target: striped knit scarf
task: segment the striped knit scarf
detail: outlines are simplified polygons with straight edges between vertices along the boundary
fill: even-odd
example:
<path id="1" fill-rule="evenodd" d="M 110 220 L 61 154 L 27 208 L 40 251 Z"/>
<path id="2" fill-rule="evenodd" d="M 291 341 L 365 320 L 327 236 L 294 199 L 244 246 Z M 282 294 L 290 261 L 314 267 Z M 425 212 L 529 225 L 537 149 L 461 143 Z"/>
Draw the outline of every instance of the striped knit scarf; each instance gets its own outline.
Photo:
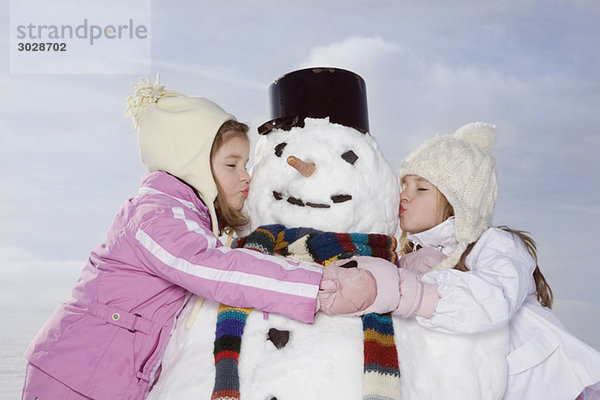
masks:
<path id="1" fill-rule="evenodd" d="M 267 225 L 258 228 L 246 237 L 239 239 L 237 246 L 255 250 L 265 254 L 278 254 L 300 261 L 312 261 L 327 266 L 333 261 L 359 255 L 379 257 L 395 263 L 397 259 L 395 238 L 391 236 L 374 234 L 322 232 L 308 228 L 297 228 L 287 229 L 281 225 Z M 400 399 L 399 379 L 400 374 L 391 315 L 366 314 L 362 319 L 363 329 L 364 369 L 363 400 Z M 251 309 L 243 308 L 236 308 L 220 305 L 218 315 L 214 352 L 216 368 L 215 384 L 211 400 L 229 400 L 240 399 L 238 367 L 239 352 L 246 318 Z"/>

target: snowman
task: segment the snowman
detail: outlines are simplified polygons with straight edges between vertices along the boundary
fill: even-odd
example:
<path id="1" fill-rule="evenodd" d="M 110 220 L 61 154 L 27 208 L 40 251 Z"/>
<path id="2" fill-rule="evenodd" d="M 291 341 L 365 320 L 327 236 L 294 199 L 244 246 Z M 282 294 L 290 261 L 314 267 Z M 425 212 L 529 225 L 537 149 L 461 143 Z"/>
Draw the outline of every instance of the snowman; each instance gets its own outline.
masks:
<path id="1" fill-rule="evenodd" d="M 270 237 L 285 238 L 274 244 L 282 256 L 327 263 L 336 252 L 321 256 L 320 252 L 328 252 L 332 238 L 346 238 L 358 254 L 388 257 L 391 262 L 395 260 L 395 238 L 398 218 L 399 188 L 392 168 L 385 159 L 375 139 L 369 133 L 365 84 L 361 77 L 349 71 L 332 68 L 311 68 L 286 74 L 272 84 L 270 90 L 273 119 L 260 127 L 247 209 L 251 220 L 250 235 L 239 242 L 247 247 L 258 246 L 250 240 L 266 230 Z M 508 329 L 469 335 L 452 335 L 423 328 L 415 319 L 393 318 L 371 314 L 366 317 L 317 315 L 312 326 L 274 314 L 267 314 L 254 310 L 247 316 L 240 349 L 237 381 L 242 399 L 262 400 L 323 399 L 501 399 L 506 385 L 506 355 L 508 347 Z M 163 358 L 161 375 L 149 394 L 148 399 L 209 399 L 215 385 L 215 330 L 219 305 L 208 300 L 193 297 L 182 311 Z M 367 317 L 389 322 L 387 348 L 395 362 L 375 371 L 367 367 L 368 350 L 366 333 Z M 327 245 L 318 242 L 325 236 Z"/>

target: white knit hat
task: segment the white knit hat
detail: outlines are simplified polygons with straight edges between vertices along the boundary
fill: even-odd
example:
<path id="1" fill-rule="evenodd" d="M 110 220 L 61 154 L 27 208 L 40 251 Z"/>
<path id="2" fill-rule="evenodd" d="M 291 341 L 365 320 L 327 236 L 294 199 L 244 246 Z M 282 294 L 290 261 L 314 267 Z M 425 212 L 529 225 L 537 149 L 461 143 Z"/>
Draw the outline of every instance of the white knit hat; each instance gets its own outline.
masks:
<path id="1" fill-rule="evenodd" d="M 469 244 L 478 240 L 482 233 L 491 226 L 493 212 L 498 192 L 497 174 L 494 159 L 488 152 L 494 144 L 496 135 L 495 126 L 479 122 L 474 122 L 461 127 L 452 135 L 435 137 L 422 145 L 404 160 L 398 174 L 400 182 L 406 175 L 417 175 L 428 180 L 444 195 L 455 211 L 455 234 L 458 244 L 456 249 L 441 263 L 435 269 L 453 268 L 457 263 Z"/>
<path id="2" fill-rule="evenodd" d="M 226 112 L 216 104 L 205 98 L 197 97 L 189 97 L 176 92 L 165 90 L 157 75 L 156 83 L 152 84 L 148 78 L 135 85 L 135 93 L 127 99 L 126 115 L 132 117 L 134 128 L 137 127 L 140 152 L 143 164 L 149 172 L 164 171 L 176 176 L 195 188 L 210 212 L 213 232 L 218 235 L 218 224 L 214 204 L 218 193 L 216 183 L 211 173 L 210 154 L 216 133 L 223 123 L 229 120 L 236 120 L 234 116 Z"/>

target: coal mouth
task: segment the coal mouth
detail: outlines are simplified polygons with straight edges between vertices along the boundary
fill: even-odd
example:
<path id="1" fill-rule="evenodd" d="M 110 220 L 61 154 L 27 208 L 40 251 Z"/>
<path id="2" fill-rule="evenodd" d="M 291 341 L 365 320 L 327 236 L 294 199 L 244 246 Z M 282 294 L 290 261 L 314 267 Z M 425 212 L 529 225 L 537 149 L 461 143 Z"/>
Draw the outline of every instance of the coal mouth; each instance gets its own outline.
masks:
<path id="1" fill-rule="evenodd" d="M 305 201 L 299 198 L 291 196 L 285 197 L 282 193 L 275 191 L 272 192 L 274 198 L 279 201 L 284 200 L 293 205 L 304 207 L 319 208 L 324 209 L 332 207 L 328 204 Z M 346 194 L 337 194 L 330 197 L 331 201 L 335 204 L 342 203 L 351 200 L 353 196 Z"/>

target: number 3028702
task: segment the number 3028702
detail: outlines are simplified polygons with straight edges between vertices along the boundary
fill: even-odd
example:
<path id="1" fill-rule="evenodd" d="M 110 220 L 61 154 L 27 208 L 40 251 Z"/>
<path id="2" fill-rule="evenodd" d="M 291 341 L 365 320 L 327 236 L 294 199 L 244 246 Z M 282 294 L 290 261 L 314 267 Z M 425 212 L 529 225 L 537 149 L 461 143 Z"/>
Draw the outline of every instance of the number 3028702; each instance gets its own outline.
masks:
<path id="1" fill-rule="evenodd" d="M 24 43 L 20 42 L 22 43 L 18 43 L 18 51 L 41 51 L 39 52 L 47 51 L 66 51 L 66 43 L 52 43 L 48 42 L 48 43 L 43 42 L 39 43 L 38 42 L 28 43 Z"/>

